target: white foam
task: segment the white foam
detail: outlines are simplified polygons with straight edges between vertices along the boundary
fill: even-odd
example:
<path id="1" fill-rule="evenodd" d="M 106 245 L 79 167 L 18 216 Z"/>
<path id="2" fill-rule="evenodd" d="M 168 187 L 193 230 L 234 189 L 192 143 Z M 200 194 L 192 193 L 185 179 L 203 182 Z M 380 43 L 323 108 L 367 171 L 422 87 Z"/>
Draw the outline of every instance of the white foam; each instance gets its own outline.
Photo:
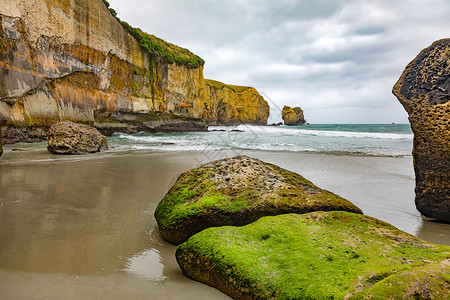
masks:
<path id="1" fill-rule="evenodd" d="M 413 134 L 389 133 L 365 132 L 334 131 L 318 130 L 301 129 L 297 128 L 292 128 L 285 126 L 265 126 L 243 125 L 238 126 L 210 126 L 208 131 L 218 130 L 230 132 L 234 130 L 240 130 L 245 132 L 264 133 L 281 133 L 285 135 L 297 135 L 299 134 L 304 135 L 328 137 L 362 138 L 379 139 L 396 139 L 413 140 Z"/>

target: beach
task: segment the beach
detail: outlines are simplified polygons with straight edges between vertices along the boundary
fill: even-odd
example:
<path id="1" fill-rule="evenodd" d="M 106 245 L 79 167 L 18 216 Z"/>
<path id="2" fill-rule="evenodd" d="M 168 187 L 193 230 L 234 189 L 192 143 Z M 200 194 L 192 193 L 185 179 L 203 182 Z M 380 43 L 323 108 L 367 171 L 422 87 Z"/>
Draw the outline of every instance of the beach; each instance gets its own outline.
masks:
<path id="1" fill-rule="evenodd" d="M 4 154 L 0 160 L 0 286 L 0 298 L 9 299 L 229 299 L 227 296 L 212 288 L 188 279 L 181 272 L 174 257 L 175 247 L 161 239 L 153 213 L 157 205 L 181 173 L 208 161 L 243 154 L 264 160 L 300 174 L 319 186 L 346 198 L 361 208 L 364 213 L 392 224 L 402 230 L 433 243 L 450 245 L 450 226 L 423 220 L 414 205 L 414 176 L 412 156 L 399 157 L 246 150 L 204 151 L 134 151 L 108 152 L 85 156 L 60 156 L 49 154 L 44 143 L 30 145 L 24 144 L 4 145 Z"/>

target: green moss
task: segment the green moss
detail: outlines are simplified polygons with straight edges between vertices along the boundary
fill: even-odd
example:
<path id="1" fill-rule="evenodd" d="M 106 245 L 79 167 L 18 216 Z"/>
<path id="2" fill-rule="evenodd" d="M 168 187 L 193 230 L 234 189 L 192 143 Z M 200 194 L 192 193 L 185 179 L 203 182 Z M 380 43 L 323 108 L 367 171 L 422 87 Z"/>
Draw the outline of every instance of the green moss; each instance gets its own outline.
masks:
<path id="1" fill-rule="evenodd" d="M 142 92 L 141 94 L 140 86 L 139 82 L 135 81 L 132 82 L 133 96 L 138 97 L 143 97 Z"/>
<path id="2" fill-rule="evenodd" d="M 222 227 L 206 229 L 195 235 L 177 248 L 176 255 L 182 269 L 190 277 L 213 285 L 230 295 L 237 291 L 241 294 L 249 294 L 256 298 L 267 299 L 271 298 L 284 299 L 341 299 L 349 295 L 354 295 L 381 282 L 389 282 L 396 274 L 422 267 L 430 262 L 438 262 L 449 258 L 450 247 L 442 246 L 432 246 L 421 240 L 402 232 L 388 224 L 369 217 L 345 212 L 319 212 L 301 215 L 290 214 L 273 217 L 264 217 L 254 223 L 241 227 Z M 217 272 L 219 277 L 215 282 L 209 282 L 207 278 L 216 278 L 210 272 Z M 379 292 L 371 290 L 375 299 L 386 299 L 377 296 Z M 408 277 L 408 281 L 414 281 L 414 277 Z"/>
<path id="3" fill-rule="evenodd" d="M 159 204 L 155 212 L 155 218 L 160 221 L 158 224 L 160 228 L 169 228 L 181 223 L 190 217 L 205 214 L 211 210 L 226 211 L 230 209 L 237 210 L 250 204 L 244 202 L 249 200 L 244 197 L 240 197 L 237 201 L 231 197 L 222 193 L 218 189 L 218 183 L 206 178 L 212 177 L 213 171 L 209 170 L 207 171 L 193 170 L 180 176 L 177 182 L 177 185 L 172 188 L 162 200 Z"/>
<path id="4" fill-rule="evenodd" d="M 171 64 L 176 63 L 179 65 L 184 65 L 189 68 L 198 68 L 204 65 L 205 61 L 203 59 L 186 49 L 167 42 L 162 39 L 144 32 L 141 29 L 133 27 L 126 22 L 119 19 L 115 10 L 110 7 L 109 3 L 105 0 L 103 0 L 112 15 L 117 19 L 127 32 L 131 34 L 150 55 L 162 57 L 165 61 Z"/>
<path id="5" fill-rule="evenodd" d="M 117 17 L 117 13 L 114 9 L 110 8 L 109 9 L 110 13 L 115 17 Z"/>

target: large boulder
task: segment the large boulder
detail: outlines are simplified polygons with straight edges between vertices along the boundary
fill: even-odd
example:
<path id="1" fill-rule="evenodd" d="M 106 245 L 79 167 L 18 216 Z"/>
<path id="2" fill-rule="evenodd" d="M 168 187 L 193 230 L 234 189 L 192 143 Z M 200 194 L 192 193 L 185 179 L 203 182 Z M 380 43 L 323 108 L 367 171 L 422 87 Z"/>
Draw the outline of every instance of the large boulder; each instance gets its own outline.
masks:
<path id="1" fill-rule="evenodd" d="M 291 213 L 305 213 L 315 211 L 328 211 L 339 210 L 362 213 L 360 209 L 345 199 L 330 192 L 319 188 L 301 176 L 297 174 L 260 160 L 241 155 L 204 164 L 182 174 L 174 185 L 159 204 L 154 214 L 161 234 L 164 239 L 173 244 L 179 244 L 185 241 L 190 237 L 206 228 L 226 225 L 241 226 L 255 221 L 263 216 Z"/>
<path id="2" fill-rule="evenodd" d="M 415 201 L 417 209 L 425 216 L 450 223 L 450 107 L 450 39 L 444 39 L 435 42 L 429 47 L 423 50 L 406 68 L 398 81 L 393 88 L 393 92 L 409 114 L 409 118 L 414 135 L 414 142 L 413 153 L 416 178 L 416 197 Z"/>
<path id="3" fill-rule="evenodd" d="M 450 292 L 449 276 L 450 272 L 450 247 L 430 244 L 371 217 L 345 212 L 314 212 L 302 215 L 290 214 L 262 218 L 256 222 L 242 227 L 219 227 L 207 229 L 193 236 L 189 240 L 177 247 L 176 258 L 184 274 L 193 279 L 214 287 L 235 299 L 448 299 Z"/>
<path id="4" fill-rule="evenodd" d="M 87 125 L 75 123 L 68 121 L 60 122 L 52 125 L 48 133 L 48 151 L 57 154 L 83 154 L 99 152 L 108 149 L 106 136 L 104 136 L 96 129 Z"/>
<path id="5" fill-rule="evenodd" d="M 300 107 L 296 107 L 292 108 L 288 106 L 284 106 L 282 110 L 282 118 L 284 122 L 285 125 L 289 125 L 293 126 L 298 125 L 303 125 L 306 121 L 305 122 L 303 111 Z"/>

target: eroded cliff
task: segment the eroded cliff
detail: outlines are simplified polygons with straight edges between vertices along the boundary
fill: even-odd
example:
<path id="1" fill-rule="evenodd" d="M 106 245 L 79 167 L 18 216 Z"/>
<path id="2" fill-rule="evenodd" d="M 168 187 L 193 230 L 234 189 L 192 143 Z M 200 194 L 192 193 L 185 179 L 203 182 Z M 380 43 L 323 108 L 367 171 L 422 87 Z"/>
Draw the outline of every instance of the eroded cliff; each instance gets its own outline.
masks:
<path id="1" fill-rule="evenodd" d="M 422 51 L 414 60 L 410 62 L 393 88 L 393 92 L 408 113 L 414 136 L 413 154 L 416 179 L 416 197 L 415 201 L 417 209 L 425 216 L 450 223 L 450 132 L 450 39 L 443 39 L 435 42 L 430 46 Z"/>
<path id="2" fill-rule="evenodd" d="M 0 6 L 0 116 L 7 120 L 2 132 L 6 142 L 41 140 L 50 125 L 63 120 L 85 123 L 103 128 L 113 120 L 120 122 L 124 114 L 145 114 L 147 122 L 155 115 L 158 122 L 166 122 L 165 126 L 160 126 L 161 130 L 171 126 L 171 120 L 175 118 L 177 124 L 183 124 L 185 118 L 189 126 L 180 125 L 180 129 L 205 130 L 205 124 L 231 124 L 242 123 L 265 124 L 269 114 L 269 105 L 254 88 L 223 85 L 222 89 L 203 78 L 203 61 L 187 50 L 158 39 L 174 52 L 150 51 L 147 46 L 114 17 L 102 0 L 80 1 L 56 0 L 10 0 Z M 144 37 L 152 44 L 154 37 L 149 35 Z M 171 54 L 182 53 L 182 57 Z M 161 113 L 167 114 L 161 119 Z"/>

